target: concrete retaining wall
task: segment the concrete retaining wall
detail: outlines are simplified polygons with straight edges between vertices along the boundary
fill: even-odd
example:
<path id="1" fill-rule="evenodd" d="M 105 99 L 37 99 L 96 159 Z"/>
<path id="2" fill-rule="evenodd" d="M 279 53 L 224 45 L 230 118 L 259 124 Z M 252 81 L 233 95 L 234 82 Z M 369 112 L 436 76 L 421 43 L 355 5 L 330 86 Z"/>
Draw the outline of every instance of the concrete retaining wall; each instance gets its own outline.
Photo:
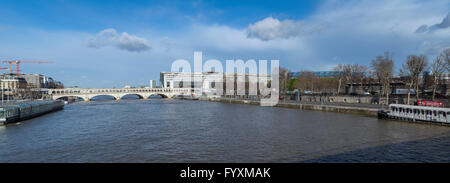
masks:
<path id="1" fill-rule="evenodd" d="M 324 105 L 306 104 L 284 103 L 280 103 L 275 106 L 275 107 L 279 107 L 296 109 L 305 110 L 311 110 L 326 111 L 330 112 L 347 113 L 362 115 L 368 116 L 372 116 L 376 117 L 377 115 L 378 109 L 371 108 L 355 107 L 344 106 Z M 213 101 L 225 103 L 242 104 L 256 105 L 260 105 L 259 101 L 244 100 L 226 99 L 209 99 L 209 101 Z"/>
<path id="2" fill-rule="evenodd" d="M 311 96 L 305 95 L 300 97 L 301 101 L 312 102 L 326 102 L 347 103 L 353 103 L 358 104 L 356 103 L 365 104 L 380 104 L 385 103 L 385 99 L 383 96 L 382 98 L 373 96 Z M 403 96 L 394 96 L 389 98 L 389 103 L 403 104 L 407 104 L 407 97 Z M 413 103 L 417 101 L 416 100 L 414 96 L 410 96 L 410 104 L 415 104 Z"/>

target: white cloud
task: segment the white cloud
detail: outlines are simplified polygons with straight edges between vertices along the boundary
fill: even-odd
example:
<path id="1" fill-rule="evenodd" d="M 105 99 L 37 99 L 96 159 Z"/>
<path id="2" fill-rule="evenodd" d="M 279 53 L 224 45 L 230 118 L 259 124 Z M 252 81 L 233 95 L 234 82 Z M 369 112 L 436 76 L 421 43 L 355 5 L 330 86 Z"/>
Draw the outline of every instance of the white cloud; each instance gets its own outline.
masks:
<path id="1" fill-rule="evenodd" d="M 408 54 L 424 54 L 432 56 L 442 49 L 450 46 L 450 42 L 446 41 L 450 36 L 450 31 L 437 31 L 433 34 L 415 34 L 417 27 L 424 24 L 432 25 L 442 21 L 442 14 L 448 11 L 447 1 L 420 2 L 404 0 L 392 1 L 388 0 L 374 1 L 366 1 L 327 1 L 315 12 L 302 21 L 290 20 L 280 20 L 270 17 L 254 23 L 250 23 L 245 29 L 234 28 L 226 25 L 192 25 L 190 29 L 182 30 L 186 33 L 181 37 L 175 37 L 178 43 L 177 48 L 185 50 L 185 54 L 189 57 L 193 51 L 202 51 L 209 58 L 222 59 L 279 59 L 282 65 L 293 70 L 324 70 L 340 63 L 354 63 L 369 65 L 371 60 L 387 51 L 393 52 L 397 66 L 402 64 Z"/>
<path id="2" fill-rule="evenodd" d="M 281 21 L 273 17 L 269 17 L 248 26 L 247 37 L 252 38 L 257 38 L 265 41 L 283 38 L 285 39 L 297 36 L 302 32 L 302 21 L 284 20 Z"/>
<path id="3" fill-rule="evenodd" d="M 254 39 L 248 38 L 246 34 L 246 30 L 237 29 L 230 27 L 222 25 L 195 25 L 188 32 L 188 36 L 189 38 L 188 43 L 192 44 L 193 47 L 209 50 L 214 50 L 231 53 L 248 52 L 257 52 L 261 51 L 265 52 L 270 51 L 279 51 L 297 49 L 301 48 L 301 42 L 295 39 L 280 39 L 269 41 L 263 41 L 259 39 Z"/>
<path id="4" fill-rule="evenodd" d="M 387 51 L 393 52 L 397 65 L 401 64 L 409 54 L 424 54 L 432 56 L 439 50 L 450 45 L 448 41 L 441 41 L 450 39 L 450 29 L 437 31 L 432 34 L 416 34 L 417 28 L 423 25 L 432 25 L 442 21 L 442 15 L 449 12 L 450 2 L 445 0 L 423 1 L 398 0 L 394 1 L 383 0 L 377 1 L 367 1 L 327 1 L 311 16 L 306 21 L 316 23 L 323 21 L 329 22 L 327 30 L 317 35 L 307 36 L 305 40 L 309 48 L 314 51 L 313 59 L 328 63 L 338 63 L 328 58 L 338 56 L 342 60 L 339 62 L 369 64 L 371 59 Z"/>
<path id="5" fill-rule="evenodd" d="M 120 49 L 129 51 L 134 52 L 139 52 L 149 50 L 151 47 L 149 43 L 146 39 L 131 35 L 127 34 L 129 33 L 123 32 L 122 34 L 118 34 L 116 30 L 111 28 L 110 29 L 106 29 L 98 33 L 95 37 L 88 39 L 87 44 L 88 47 L 97 48 L 107 46 L 114 46 Z"/>

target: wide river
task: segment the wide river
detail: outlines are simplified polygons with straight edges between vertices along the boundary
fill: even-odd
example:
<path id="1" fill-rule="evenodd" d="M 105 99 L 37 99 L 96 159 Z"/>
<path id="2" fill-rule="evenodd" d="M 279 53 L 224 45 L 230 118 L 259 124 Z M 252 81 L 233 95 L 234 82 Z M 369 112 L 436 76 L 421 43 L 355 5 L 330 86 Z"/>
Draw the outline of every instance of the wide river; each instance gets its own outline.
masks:
<path id="1" fill-rule="evenodd" d="M 228 104 L 211 102 L 164 99 L 151 99 L 149 100 L 131 100 L 83 102 L 66 105 L 64 110 L 42 116 L 16 124 L 0 127 L 0 162 L 450 162 L 450 127 L 434 125 L 382 120 L 372 117 L 327 112 L 233 104 Z"/>

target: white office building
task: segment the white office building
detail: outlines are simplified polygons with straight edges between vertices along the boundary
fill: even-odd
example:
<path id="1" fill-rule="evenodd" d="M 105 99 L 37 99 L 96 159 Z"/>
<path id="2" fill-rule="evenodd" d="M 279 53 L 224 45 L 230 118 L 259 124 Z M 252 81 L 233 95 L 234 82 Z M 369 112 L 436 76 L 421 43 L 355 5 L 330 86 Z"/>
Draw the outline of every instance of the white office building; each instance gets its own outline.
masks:
<path id="1" fill-rule="evenodd" d="M 149 84 L 149 88 L 157 88 L 156 84 L 156 80 L 150 80 Z"/>
<path id="2" fill-rule="evenodd" d="M 226 87 L 226 81 L 234 81 L 234 88 L 235 92 L 244 92 L 237 89 L 237 82 L 241 81 L 248 93 L 249 86 L 252 85 L 256 86 L 258 81 L 262 79 L 268 81 L 272 80 L 270 75 L 243 74 L 229 74 L 214 72 L 195 72 L 191 73 L 187 72 L 160 72 L 160 81 L 163 88 L 192 88 L 191 92 L 196 93 L 199 88 L 203 92 L 208 92 L 217 93 L 214 95 L 222 95 Z"/>

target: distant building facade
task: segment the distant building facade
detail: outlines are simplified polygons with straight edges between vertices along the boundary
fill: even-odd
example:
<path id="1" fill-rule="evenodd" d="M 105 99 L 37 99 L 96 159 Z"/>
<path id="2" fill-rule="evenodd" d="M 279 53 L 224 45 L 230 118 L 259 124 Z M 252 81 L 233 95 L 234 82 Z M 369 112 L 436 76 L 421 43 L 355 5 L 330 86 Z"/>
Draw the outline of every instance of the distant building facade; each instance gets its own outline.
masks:
<path id="1" fill-rule="evenodd" d="M 15 76 L 10 76 L 12 77 L 4 77 L 0 78 L 0 88 L 4 91 L 11 91 L 19 89 L 23 89 L 27 87 L 27 81 L 23 78 Z"/>
<path id="2" fill-rule="evenodd" d="M 248 92 L 249 86 L 253 85 L 256 86 L 259 84 L 257 82 L 263 79 L 269 82 L 271 81 L 271 75 L 244 74 L 236 73 L 230 74 L 215 72 L 160 72 L 160 81 L 163 88 L 191 88 L 193 93 L 197 89 L 202 89 L 203 92 L 214 92 L 218 90 L 226 91 L 227 81 L 234 81 L 233 86 L 235 94 L 242 92 Z M 239 80 L 244 84 L 245 91 L 239 91 L 240 88 L 236 85 Z M 213 95 L 223 95 L 219 92 Z M 222 88 L 218 88 L 218 86 L 222 86 Z"/>
<path id="3" fill-rule="evenodd" d="M 27 89 L 27 83 L 25 79 L 23 78 L 12 75 L 13 76 L 4 76 L 0 77 L 0 86 L 1 96 L 0 98 L 4 98 L 3 99 L 12 97 L 20 95 L 24 93 L 25 89 L 26 87 Z"/>
<path id="4" fill-rule="evenodd" d="M 27 85 L 24 86 L 24 88 L 28 87 L 33 88 L 64 88 L 64 86 L 62 82 L 56 81 L 53 78 L 49 77 L 39 74 L 21 74 L 18 76 L 17 76 L 14 74 L 2 74 L 1 73 L 0 78 L 21 78 L 25 80 L 27 84 Z"/>
<path id="5" fill-rule="evenodd" d="M 156 88 L 157 87 L 156 84 L 156 80 L 150 80 L 149 84 L 149 88 Z"/>
<path id="6" fill-rule="evenodd" d="M 44 76 L 40 74 L 21 74 L 20 77 L 24 78 L 31 87 L 36 88 L 44 88 L 43 86 L 49 84 L 44 84 Z"/>
<path id="7" fill-rule="evenodd" d="M 343 74 L 343 71 L 311 71 L 312 75 L 313 73 L 315 77 L 323 78 L 338 77 Z M 290 77 L 295 78 L 299 77 L 301 73 L 302 72 L 290 72 L 289 75 Z"/>

